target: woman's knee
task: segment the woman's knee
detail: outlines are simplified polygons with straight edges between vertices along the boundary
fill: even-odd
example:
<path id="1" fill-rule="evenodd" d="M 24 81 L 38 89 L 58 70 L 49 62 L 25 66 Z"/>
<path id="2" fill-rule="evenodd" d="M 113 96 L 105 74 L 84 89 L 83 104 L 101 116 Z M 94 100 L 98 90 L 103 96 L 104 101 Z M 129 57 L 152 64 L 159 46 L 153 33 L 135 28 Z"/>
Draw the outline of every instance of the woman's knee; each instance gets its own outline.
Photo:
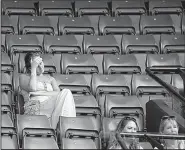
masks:
<path id="1" fill-rule="evenodd" d="M 72 95 L 72 94 L 71 90 L 67 89 L 63 89 L 62 91 L 67 95 Z"/>

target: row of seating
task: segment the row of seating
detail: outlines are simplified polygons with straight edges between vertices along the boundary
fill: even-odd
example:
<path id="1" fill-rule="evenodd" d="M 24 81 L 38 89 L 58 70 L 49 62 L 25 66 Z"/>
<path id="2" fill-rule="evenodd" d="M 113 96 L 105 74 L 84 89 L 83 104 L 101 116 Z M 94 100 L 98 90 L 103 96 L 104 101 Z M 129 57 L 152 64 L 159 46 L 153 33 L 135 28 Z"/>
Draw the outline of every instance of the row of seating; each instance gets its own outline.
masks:
<path id="1" fill-rule="evenodd" d="M 185 39 L 184 35 L 178 35 L 180 34 L 172 35 L 163 34 L 161 35 L 108 35 L 102 36 L 84 35 L 66 35 L 58 36 L 44 35 L 46 36 L 40 35 L 6 35 L 2 34 L 1 43 L 1 52 L 9 53 L 9 55 L 16 53 L 31 51 L 39 51 L 45 53 L 63 53 L 86 54 L 101 54 L 105 53 L 114 54 L 121 54 L 144 53 L 155 53 L 159 54 L 174 53 L 185 53 Z"/>
<path id="2" fill-rule="evenodd" d="M 161 14 L 161 15 L 152 16 L 126 15 L 114 17 L 108 16 L 84 16 L 80 17 L 50 16 L 26 16 L 22 15 L 18 16 L 14 16 L 2 15 L 1 33 L 4 34 L 45 34 L 54 35 L 77 34 L 99 35 L 116 34 L 163 34 L 161 33 L 170 34 L 180 33 L 184 34 L 185 28 L 185 18 L 183 14 L 183 17 L 176 15 Z"/>
<path id="3" fill-rule="evenodd" d="M 178 67 L 184 67 L 184 54 L 137 54 L 117 55 L 113 55 L 109 54 L 99 55 L 84 54 L 80 55 L 74 54 L 42 54 L 41 56 L 43 60 L 45 68 L 45 73 L 50 73 L 73 74 L 91 74 L 95 73 L 100 74 L 146 74 L 145 71 L 146 68 L 150 68 L 155 73 L 171 74 L 176 73 L 175 69 Z M 12 63 L 8 54 L 2 52 L 2 71 L 9 71 L 13 72 L 14 70 L 19 73 L 25 73 L 26 70 L 24 56 L 25 58 L 25 53 L 20 53 L 17 57 L 17 62 Z M 16 63 L 17 65 L 14 67 Z"/>
<path id="4" fill-rule="evenodd" d="M 115 130 L 117 125 L 121 118 L 103 118 L 101 126 L 99 121 L 98 123 L 96 119 L 90 117 L 86 117 L 78 116 L 76 118 L 60 117 L 57 132 L 54 131 L 51 127 L 46 116 L 42 116 L 16 115 L 17 120 L 15 124 L 16 129 L 10 126 L 2 127 L 2 132 L 3 134 L 2 139 L 3 141 L 2 146 L 8 148 L 20 148 L 25 149 L 44 148 L 59 149 L 59 146 L 61 149 L 70 148 L 77 148 L 97 149 L 106 148 L 108 141 L 110 137 L 110 132 Z M 7 145 L 3 145 L 8 142 L 10 143 Z"/>
<path id="5" fill-rule="evenodd" d="M 34 16 L 38 15 L 43 16 L 60 15 L 72 17 L 73 16 L 95 15 L 102 15 L 109 16 L 107 15 L 117 16 L 127 14 L 145 15 L 149 11 L 150 14 L 155 15 L 162 13 L 176 14 L 180 14 L 183 12 L 183 8 L 182 4 L 180 0 L 172 1 L 174 0 L 166 0 L 168 1 L 162 0 L 157 0 L 159 1 L 153 0 L 149 1 L 149 7 L 148 11 L 144 1 L 145 0 L 131 0 L 127 1 L 127 0 L 122 1 L 118 0 L 108 0 L 102 1 L 96 0 L 88 1 L 78 0 L 73 2 L 71 1 L 17 1 L 3 1 L 2 4 L 2 14 L 9 15 L 30 15 Z"/>

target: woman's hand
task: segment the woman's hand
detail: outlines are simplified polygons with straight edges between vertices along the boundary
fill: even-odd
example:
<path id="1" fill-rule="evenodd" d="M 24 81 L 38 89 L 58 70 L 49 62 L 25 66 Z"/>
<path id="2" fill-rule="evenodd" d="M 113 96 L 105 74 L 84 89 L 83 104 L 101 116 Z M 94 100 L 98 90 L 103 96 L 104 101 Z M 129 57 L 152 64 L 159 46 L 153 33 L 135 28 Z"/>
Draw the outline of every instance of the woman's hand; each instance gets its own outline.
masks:
<path id="1" fill-rule="evenodd" d="M 31 67 L 32 69 L 36 69 L 38 66 L 38 65 L 42 63 L 42 58 L 40 57 L 36 57 L 31 63 Z"/>

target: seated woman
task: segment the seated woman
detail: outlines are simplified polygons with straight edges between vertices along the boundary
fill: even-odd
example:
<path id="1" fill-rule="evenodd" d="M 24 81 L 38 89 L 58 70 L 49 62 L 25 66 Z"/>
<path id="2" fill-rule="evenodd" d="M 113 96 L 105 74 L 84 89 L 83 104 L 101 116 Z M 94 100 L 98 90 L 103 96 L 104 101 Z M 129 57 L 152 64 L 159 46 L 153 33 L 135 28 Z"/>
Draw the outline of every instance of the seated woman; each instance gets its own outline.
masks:
<path id="1" fill-rule="evenodd" d="M 159 131 L 161 134 L 174 135 L 178 135 L 179 128 L 175 116 L 163 116 L 160 123 Z M 183 140 L 166 139 L 163 139 L 162 141 L 161 139 L 161 144 L 163 145 L 165 149 L 185 149 L 185 141 Z"/>
<path id="2" fill-rule="evenodd" d="M 27 53 L 25 57 L 25 60 L 26 74 L 24 74 L 20 75 L 19 79 L 20 83 L 21 92 L 24 98 L 25 103 L 24 108 L 24 114 L 33 115 L 46 115 L 48 118 L 53 128 L 56 129 L 57 124 L 59 120 L 59 116 L 74 117 L 76 117 L 76 112 L 75 105 L 72 93 L 69 89 L 63 89 L 61 92 L 57 84 L 55 79 L 49 75 L 45 75 L 43 74 L 44 70 L 44 64 L 41 57 L 40 57 L 39 53 Z"/>
<path id="3" fill-rule="evenodd" d="M 135 119 L 135 118 L 130 117 L 126 117 L 122 119 L 119 123 L 115 132 L 121 133 L 122 132 L 133 133 L 137 132 L 139 128 L 137 123 Z M 130 137 L 124 137 L 123 139 L 127 148 L 132 149 L 143 149 L 140 145 L 139 147 L 139 143 L 138 139 L 137 139 L 133 137 L 132 138 Z M 115 137 L 115 133 L 111 134 L 111 135 L 108 147 L 108 149 L 122 149 L 122 148 L 118 142 Z"/>

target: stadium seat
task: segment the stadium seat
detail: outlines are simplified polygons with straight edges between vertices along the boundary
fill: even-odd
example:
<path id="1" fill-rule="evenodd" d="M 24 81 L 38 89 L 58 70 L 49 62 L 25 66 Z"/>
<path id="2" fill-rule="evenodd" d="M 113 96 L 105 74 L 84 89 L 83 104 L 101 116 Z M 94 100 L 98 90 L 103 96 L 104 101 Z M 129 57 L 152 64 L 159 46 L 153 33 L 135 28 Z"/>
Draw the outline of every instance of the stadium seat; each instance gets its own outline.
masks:
<path id="1" fill-rule="evenodd" d="M 140 24 L 140 28 L 141 34 L 170 34 L 181 33 L 181 31 L 179 31 L 179 27 L 176 26 L 172 19 L 170 15 L 166 15 L 162 14 L 161 15 L 153 16 L 141 16 Z"/>
<path id="2" fill-rule="evenodd" d="M 16 125 L 17 133 L 19 136 L 20 146 L 22 146 L 22 140 L 24 136 L 23 134 L 23 130 L 26 128 L 31 128 L 34 132 L 34 128 L 37 128 L 38 129 L 37 132 L 38 133 L 45 129 L 46 130 L 47 128 L 49 132 L 51 130 L 51 126 L 47 117 L 48 116 L 42 115 L 21 115 L 17 114 L 16 117 L 17 118 L 16 121 Z"/>
<path id="3" fill-rule="evenodd" d="M 53 129 L 40 129 L 26 128 L 24 129 L 23 130 L 23 138 L 22 149 L 59 149 L 56 141 L 56 137 Z"/>
<path id="4" fill-rule="evenodd" d="M 123 35 L 122 42 L 122 52 L 123 54 L 140 53 L 160 53 L 159 42 L 160 41 L 157 41 L 153 35 Z"/>
<path id="5" fill-rule="evenodd" d="M 81 35 L 69 35 L 55 36 L 45 35 L 44 38 L 44 51 L 47 53 L 60 54 L 63 53 L 70 53 L 79 54 L 83 53 L 82 46 L 83 36 Z"/>
<path id="6" fill-rule="evenodd" d="M 161 49 L 161 53 L 185 53 L 185 36 L 183 35 L 178 34 L 174 35 L 167 35 L 163 34 L 162 36 L 161 34 L 161 39 L 160 43 Z"/>
<path id="7" fill-rule="evenodd" d="M 41 54 L 41 58 L 43 59 L 44 65 L 44 73 L 47 74 L 59 73 L 61 72 L 60 67 L 60 63 L 61 57 L 59 54 L 59 59 L 57 56 L 50 54 Z M 25 63 L 24 59 L 26 54 L 25 53 L 21 53 L 19 54 L 18 69 L 18 73 L 26 73 Z"/>
<path id="8" fill-rule="evenodd" d="M 86 34 L 91 35 L 98 34 L 98 16 L 90 16 L 74 17 L 70 17 L 60 16 L 59 18 L 58 25 L 59 31 L 59 35 L 72 34 L 78 35 L 82 35 Z"/>
<path id="9" fill-rule="evenodd" d="M 1 137 L 2 143 L 1 148 L 4 149 L 19 149 L 19 147 L 17 135 L 15 128 L 7 127 L 1 127 Z"/>
<path id="10" fill-rule="evenodd" d="M 130 88 L 131 76 L 129 75 L 105 75 L 93 74 L 91 84 L 92 93 L 96 98 L 101 109 L 101 113 L 104 114 L 105 94 L 106 95 L 121 95 L 123 96 L 130 95 Z"/>
<path id="11" fill-rule="evenodd" d="M 1 34 L 1 53 L 7 53 L 7 51 L 5 45 L 5 34 Z"/>
<path id="12" fill-rule="evenodd" d="M 18 21 L 18 17 L 17 16 L 13 16 L 3 15 L 1 17 L 1 34 L 18 34 L 18 29 L 17 25 Z"/>
<path id="13" fill-rule="evenodd" d="M 94 140 L 88 139 L 76 139 L 78 138 L 74 139 L 75 138 L 71 139 L 67 138 L 62 138 L 62 144 L 63 142 L 61 149 L 97 149 L 97 148 L 94 142 L 92 141 Z"/>
<path id="14" fill-rule="evenodd" d="M 132 20 L 134 19 L 130 16 L 126 15 L 122 16 L 115 17 L 105 16 L 100 16 L 99 23 L 99 29 L 100 35 L 117 34 L 121 35 L 124 34 L 139 34 L 139 18 L 137 23 L 136 20 Z"/>
<path id="15" fill-rule="evenodd" d="M 58 35 L 58 31 L 57 27 L 58 17 L 56 16 L 20 16 L 19 19 L 19 25 L 18 23 L 19 29 L 19 34 L 43 34 L 54 35 Z"/>
<path id="16" fill-rule="evenodd" d="M 149 76 L 147 75 L 133 74 L 132 83 L 131 88 L 132 86 L 132 95 L 142 96 L 145 95 L 157 95 L 155 94 L 165 95 L 169 93 L 165 90 L 166 89 L 161 86 L 163 85 L 161 85 Z M 171 83 L 171 75 L 167 74 L 169 75 L 161 75 L 157 74 L 157 76 L 165 82 L 169 84 Z"/>
<path id="17" fill-rule="evenodd" d="M 97 73 L 99 72 L 98 70 L 98 66 L 97 68 L 96 62 L 93 56 L 89 54 L 90 55 L 83 55 L 67 54 L 62 54 L 61 63 L 62 73 L 65 74 L 90 74 Z"/>
<path id="18" fill-rule="evenodd" d="M 37 15 L 37 11 L 36 9 L 33 1 L 2 1 L 2 8 L 5 15 L 26 15 L 35 16 Z"/>
<path id="19" fill-rule="evenodd" d="M 180 75 L 176 74 L 173 74 L 172 77 L 172 83 L 171 81 L 172 86 L 176 87 L 181 95 L 185 95 L 184 90 L 185 88 L 183 84 L 183 81 Z"/>
<path id="20" fill-rule="evenodd" d="M 103 62 L 104 74 L 135 74 L 139 73 L 140 75 L 141 71 L 141 68 L 135 55 L 131 54 L 125 55 L 114 55 L 104 54 Z"/>
<path id="21" fill-rule="evenodd" d="M 150 0 L 149 3 L 149 10 L 151 15 L 167 14 L 171 14 L 182 15 L 183 9 L 181 1 L 165 0 L 160 0 L 156 1 L 154 0 Z"/>
<path id="22" fill-rule="evenodd" d="M 179 58 L 181 65 L 181 66 L 185 67 L 185 54 L 183 53 L 178 53 Z"/>
<path id="23" fill-rule="evenodd" d="M 14 126 L 11 116 L 8 114 L 1 114 L 2 119 L 1 126 L 2 127 L 14 127 Z"/>
<path id="24" fill-rule="evenodd" d="M 74 16 L 74 14 L 71 1 L 39 1 L 39 15 L 42 16 L 62 16 L 60 15 L 70 17 Z"/>
<path id="25" fill-rule="evenodd" d="M 112 15 L 114 16 L 129 15 L 145 15 L 147 10 L 146 11 L 145 5 L 143 0 L 138 1 L 132 0 L 127 1 L 113 0 L 112 3 Z"/>
<path id="26" fill-rule="evenodd" d="M 61 90 L 64 89 L 70 89 L 73 94 L 76 94 L 79 95 L 77 94 L 81 95 L 79 94 L 85 95 L 83 94 L 88 95 L 91 93 L 90 90 L 90 84 L 89 86 L 86 80 L 83 75 L 75 74 L 70 75 L 58 74 L 54 74 L 53 77 L 55 78 L 58 85 Z"/>
<path id="27" fill-rule="evenodd" d="M 7 35 L 6 38 L 6 46 L 8 53 L 10 56 L 12 62 L 15 66 L 17 71 L 18 63 L 18 58 L 20 56 L 16 54 L 18 53 L 35 52 L 41 52 L 43 51 L 42 44 L 42 38 L 39 38 L 39 36 L 33 35 Z"/>
<path id="28" fill-rule="evenodd" d="M 149 69 L 155 73 L 164 73 L 162 74 L 166 73 L 168 74 L 171 73 L 175 73 L 175 71 L 173 69 L 175 69 L 179 67 L 181 67 L 181 66 L 178 55 L 176 54 L 148 54 L 147 56 L 146 67 L 151 68 Z M 166 69 L 171 69 L 173 70 L 164 70 Z"/>
<path id="29" fill-rule="evenodd" d="M 78 95 L 79 96 L 74 96 L 74 99 L 76 108 L 76 112 L 77 116 L 82 116 L 91 117 L 91 116 L 100 121 L 101 111 L 95 98 L 93 95 L 88 95 L 84 96 Z"/>
<path id="30" fill-rule="evenodd" d="M 90 138 L 96 145 L 97 149 L 101 148 L 100 147 L 100 142 L 99 135 L 100 129 L 98 123 L 93 122 L 92 118 L 84 117 L 64 117 L 60 116 L 58 130 L 58 137 L 61 144 L 62 146 L 62 138 L 71 138 L 69 139 L 78 138 Z"/>
<path id="31" fill-rule="evenodd" d="M 13 91 L 13 84 L 11 75 L 10 75 L 7 73 L 2 72 L 1 75 L 1 90 L 4 91 Z"/>
<path id="32" fill-rule="evenodd" d="M 11 74 L 12 75 L 11 73 L 14 71 L 14 67 L 10 59 L 10 58 L 7 53 L 1 53 L 1 71 L 7 73 Z"/>
<path id="33" fill-rule="evenodd" d="M 86 1 L 80 0 L 82 1 L 75 1 L 75 12 L 78 17 L 80 17 L 86 15 L 102 15 L 106 16 L 110 15 L 110 12 L 107 1 Z"/>
<path id="34" fill-rule="evenodd" d="M 116 96 L 106 95 L 105 102 L 105 117 L 114 118 L 122 118 L 126 116 L 130 116 L 135 117 L 135 118 L 137 121 L 139 126 L 139 130 L 142 131 L 143 131 L 144 127 L 144 112 L 142 107 L 140 103 L 140 100 L 136 97 L 138 96 Z"/>
<path id="35" fill-rule="evenodd" d="M 108 53 L 115 54 L 121 54 L 121 36 L 117 35 L 113 36 L 115 35 L 98 36 L 85 35 L 84 38 L 83 45 L 84 49 L 84 53 L 87 54 L 104 54 Z"/>

